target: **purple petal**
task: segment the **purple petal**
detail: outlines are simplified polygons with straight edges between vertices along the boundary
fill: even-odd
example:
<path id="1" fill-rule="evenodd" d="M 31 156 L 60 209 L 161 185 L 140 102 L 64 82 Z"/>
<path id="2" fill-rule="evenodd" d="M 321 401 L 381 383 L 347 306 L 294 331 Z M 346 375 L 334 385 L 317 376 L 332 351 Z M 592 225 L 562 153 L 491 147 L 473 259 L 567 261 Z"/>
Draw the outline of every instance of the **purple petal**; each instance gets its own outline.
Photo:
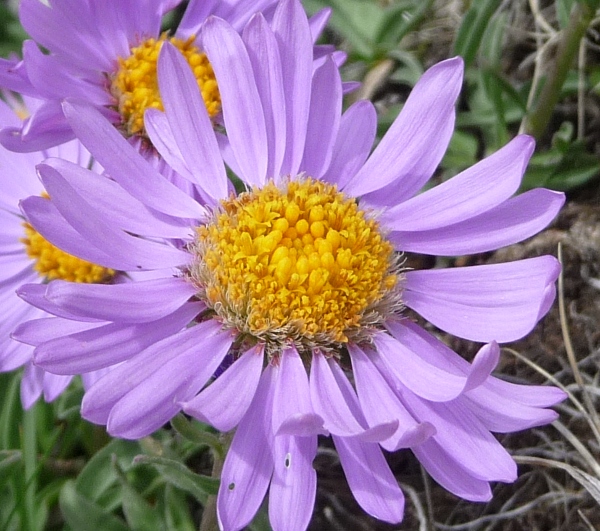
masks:
<path id="1" fill-rule="evenodd" d="M 218 357 L 215 353 L 217 345 L 223 340 L 220 330 L 220 324 L 214 321 L 206 321 L 156 343 L 142 351 L 137 355 L 114 368 L 89 389 L 84 397 L 82 404 L 82 415 L 93 423 L 106 424 L 110 412 L 114 405 L 133 389 L 137 387 L 153 374 L 160 371 L 163 366 L 172 362 L 188 352 L 195 352 L 196 356 L 212 364 L 212 356 Z M 177 383 L 193 373 L 185 369 L 180 378 L 176 378 Z M 203 345 L 207 345 L 203 351 L 198 352 Z M 214 371 L 209 372 L 207 379 L 211 376 Z M 211 353 L 210 344 L 215 350 Z M 185 400 L 184 396 L 179 400 Z"/>
<path id="2" fill-rule="evenodd" d="M 524 405 L 503 395 L 496 395 L 482 390 L 470 396 L 464 397 L 468 407 L 480 420 L 487 430 L 498 433 L 509 433 L 551 423 L 559 417 L 558 412 L 549 409 L 535 408 Z"/>
<path id="3" fill-rule="evenodd" d="M 556 404 L 564 400 L 567 396 L 564 391 L 556 387 L 550 386 L 521 385 L 508 382 L 492 377 L 486 382 L 485 388 L 489 389 L 495 393 L 511 397 L 521 403 L 529 406 L 538 407 L 548 407 Z"/>
<path id="4" fill-rule="evenodd" d="M 43 389 L 44 370 L 36 366 L 32 363 L 28 363 L 26 366 L 22 376 L 20 388 L 20 396 L 23 409 L 29 410 L 41 396 Z"/>
<path id="5" fill-rule="evenodd" d="M 436 432 L 432 437 L 450 456 L 475 478 L 486 481 L 498 481 L 511 482 L 515 480 L 517 476 L 516 464 L 508 453 L 473 413 L 458 399 L 448 403 L 430 402 L 421 399 L 410 393 L 404 392 L 402 397 L 407 406 L 417 418 L 423 421 L 428 421 L 435 426 Z"/>
<path id="6" fill-rule="evenodd" d="M 46 101 L 28 118 L 24 122 L 23 128 L 17 127 L 4 127 L 0 132 L 0 142 L 7 150 L 18 152 L 38 152 L 71 140 L 76 137 L 64 116 L 59 101 Z"/>
<path id="7" fill-rule="evenodd" d="M 476 502 L 482 502 L 489 501 L 492 497 L 491 489 L 488 482 L 483 480 L 477 479 L 468 473 L 449 455 L 434 440 L 430 439 L 423 444 L 415 447 L 412 450 L 421 463 L 430 475 L 443 487 L 450 492 L 464 499 Z"/>
<path id="8" fill-rule="evenodd" d="M 369 154 L 375 138 L 377 118 L 374 106 L 365 99 L 352 104 L 342 116 L 338 133 L 333 150 L 332 157 L 329 167 L 323 176 L 321 180 L 335 184 L 341 189 L 349 182 L 363 165 Z"/>
<path id="9" fill-rule="evenodd" d="M 45 342 L 54 340 L 68 335 L 73 334 L 101 326 L 101 323 L 94 323 L 75 321 L 58 317 L 43 317 L 23 322 L 15 329 L 11 336 L 14 340 L 33 346 L 38 346 Z M 41 315 L 47 315 L 45 312 Z"/>
<path id="10" fill-rule="evenodd" d="M 89 318 L 80 315 L 76 315 L 61 308 L 47 300 L 45 296 L 47 288 L 47 284 L 24 284 L 16 292 L 18 296 L 29 304 L 39 309 L 56 316 L 83 322 L 94 323 L 99 322 L 95 319 Z"/>
<path id="11" fill-rule="evenodd" d="M 190 0 L 190 1 L 178 26 L 177 32 L 186 38 L 192 35 L 198 34 L 202 25 L 207 17 L 214 12 L 217 5 L 221 3 L 219 0 Z"/>
<path id="12" fill-rule="evenodd" d="M 107 424 L 107 430 L 111 435 L 129 439 L 138 439 L 150 434 L 172 418 L 181 409 L 179 403 L 188 400 L 198 392 L 217 369 L 230 348 L 232 341 L 231 333 L 221 332 L 206 338 L 197 325 L 152 346 L 139 356 L 120 365 L 95 384 L 86 395 L 98 388 L 106 388 L 107 382 L 113 372 L 118 371 L 122 366 L 138 364 L 136 371 L 140 370 L 138 363 L 140 358 L 146 358 L 147 352 L 161 347 L 162 357 L 166 358 L 160 366 L 153 365 L 153 373 L 147 373 L 143 379 L 139 379 L 137 385 L 133 383 L 131 373 L 126 380 L 127 388 L 125 393 L 115 404 L 110 413 Z M 164 355 L 167 349 L 175 349 L 176 355 Z M 134 367 L 129 367 L 130 372 Z"/>
<path id="13" fill-rule="evenodd" d="M 40 317 L 41 313 L 38 309 L 31 306 L 20 300 L 14 290 L 15 286 L 5 287 L 0 292 L 0 306 L 2 318 L 0 320 L 0 371 L 10 371 L 20 366 L 31 358 L 32 351 L 30 348 L 15 342 L 11 337 L 13 330 L 23 322 Z M 25 277 L 24 281 L 32 281 L 31 277 Z"/>
<path id="14" fill-rule="evenodd" d="M 240 178 L 249 184 L 259 186 L 265 183 L 268 159 L 266 130 L 263 111 L 249 56 L 239 34 L 225 22 L 216 18 L 210 18 L 204 26 L 202 36 L 204 48 L 214 70 L 218 84 L 222 102 L 224 123 L 241 173 Z"/>
<path id="15" fill-rule="evenodd" d="M 490 374 L 497 364 L 499 359 L 499 349 L 497 344 L 485 349 L 481 349 L 474 360 L 469 372 L 465 375 L 457 374 L 457 370 L 449 371 L 444 367 L 429 363 L 418 351 L 414 351 L 399 341 L 385 333 L 379 333 L 374 338 L 374 343 L 377 351 L 372 354 L 374 358 L 380 357 L 390 373 L 404 386 L 417 395 L 428 400 L 443 402 L 453 399 L 465 392 L 482 384 Z"/>
<path id="16" fill-rule="evenodd" d="M 268 20 L 272 17 L 273 7 L 277 0 L 236 0 L 232 2 L 219 2 L 214 12 L 214 14 L 226 20 L 236 31 L 241 32 L 242 28 L 246 25 L 251 16 L 259 12 L 264 13 Z"/>
<path id="17" fill-rule="evenodd" d="M 544 189 L 535 189 L 510 199 L 490 210 L 467 220 L 445 227 L 420 231 L 395 231 L 388 237 L 400 250 L 434 255 L 451 256 L 485 252 L 519 242 L 537 233 L 547 226 L 554 218 L 566 200 L 564 194 Z"/>
<path id="18" fill-rule="evenodd" d="M 262 347 L 257 346 L 247 351 L 213 382 L 195 397 L 188 401 L 181 404 L 184 412 L 194 417 L 202 422 L 206 422 L 222 432 L 228 432 L 234 428 L 245 414 L 256 392 L 263 366 L 263 360 L 264 356 Z"/>
<path id="19" fill-rule="evenodd" d="M 304 531 L 308 526 L 313 512 L 316 494 L 317 479 L 316 472 L 312 464 L 317 452 L 317 436 L 300 437 L 287 435 L 280 435 L 275 438 L 273 447 L 274 457 L 274 469 L 269 491 L 269 520 L 274 531 Z"/>
<path id="20" fill-rule="evenodd" d="M 124 191 L 115 181 L 97 173 L 87 170 L 80 165 L 56 158 L 45 159 L 44 164 L 54 168 L 77 192 L 83 199 L 94 205 L 101 211 L 110 212 L 111 224 L 118 226 L 122 230 L 139 235 L 168 238 L 184 238 L 191 239 L 193 230 L 188 223 L 182 223 L 181 218 L 171 218 L 149 209 L 143 204 Z"/>
<path id="21" fill-rule="evenodd" d="M 77 323 L 80 329 L 70 332 L 66 329 L 62 336 L 57 334 L 56 339 L 47 340 L 35 349 L 35 363 L 56 374 L 81 374 L 114 365 L 135 355 L 151 345 L 182 330 L 199 314 L 203 307 L 201 303 L 187 303 L 173 313 L 155 321 L 139 324 L 110 323 L 90 329 L 88 324 L 85 330 L 81 330 L 81 323 Z M 29 331 L 30 335 L 36 331 Z"/>
<path id="22" fill-rule="evenodd" d="M 187 166 L 171 130 L 169 123 L 164 112 L 152 108 L 145 110 L 144 117 L 144 126 L 152 144 L 170 168 L 186 179 L 190 183 L 194 183 L 197 179 L 193 172 Z M 196 187 L 197 190 L 207 204 L 216 205 L 215 200 L 208 196 L 201 187 Z"/>
<path id="23" fill-rule="evenodd" d="M 289 419 L 302 419 L 302 424 L 305 429 L 310 422 L 308 420 L 311 416 L 315 417 L 315 424 L 320 419 L 320 424 L 314 434 L 322 432 L 323 419 L 315 415 L 311 402 L 309 382 L 304 365 L 295 348 L 291 347 L 282 352 L 279 364 L 274 370 L 276 375 L 275 384 L 272 426 L 274 434 L 278 434 L 284 424 L 289 433 L 291 425 L 285 423 Z"/>
<path id="24" fill-rule="evenodd" d="M 345 187 L 345 191 L 352 196 L 360 196 L 383 188 L 393 183 L 393 189 L 386 189 L 384 193 L 371 195 L 367 199 L 370 203 L 387 205 L 401 202 L 417 193 L 431 176 L 438 165 L 446 149 L 454 127 L 455 110 L 454 105 L 462 85 L 463 61 L 457 57 L 439 63 L 427 70 L 416 84 L 400 114 L 363 167 Z"/>
<path id="25" fill-rule="evenodd" d="M 131 255 L 121 256 L 111 256 L 90 244 L 88 240 L 81 236 L 64 218 L 50 200 L 38 196 L 34 196 L 20 201 L 20 207 L 29 221 L 44 238 L 63 251 L 98 265 L 119 270 L 127 270 L 134 269 L 136 264 L 131 259 Z"/>
<path id="26" fill-rule="evenodd" d="M 74 72 L 70 72 L 71 68 L 64 68 L 64 62 L 55 55 L 44 54 L 32 41 L 23 43 L 23 56 L 27 71 L 28 77 L 34 86 L 38 87 L 43 96 L 49 99 L 60 100 L 66 97 L 72 97 L 79 98 L 96 105 L 110 105 L 113 101 L 109 92 L 102 84 L 77 77 Z M 54 106 L 59 102 L 55 101 Z M 60 75 L 55 74 L 60 71 Z"/>
<path id="27" fill-rule="evenodd" d="M 317 434 L 329 436 L 329 432 L 323 428 L 323 420 L 319 415 L 312 413 L 299 413 L 288 416 L 281 424 L 275 435 L 311 436 Z"/>
<path id="28" fill-rule="evenodd" d="M 297 176 L 304 151 L 310 104 L 312 70 L 313 72 L 312 51 L 312 36 L 306 15 L 300 3 L 295 0 L 282 0 L 277 6 L 274 16 L 272 26 L 278 41 L 283 71 L 284 91 L 286 99 L 286 113 L 287 127 L 286 138 L 287 148 L 281 171 L 282 175 Z"/>
<path id="29" fill-rule="evenodd" d="M 486 342 L 495 340 L 501 343 L 519 339 L 531 331 L 541 317 L 540 310 L 559 273 L 560 267 L 556 259 L 549 255 L 535 258 L 508 263 L 446 269 L 415 271 L 407 272 L 403 300 L 406 305 L 446 332 L 471 340 Z"/>
<path id="30" fill-rule="evenodd" d="M 78 194 L 76 189 L 69 185 L 59 172 L 47 165 L 39 165 L 39 172 L 46 189 L 51 197 L 53 203 L 67 221 L 85 238 L 93 245 L 102 250 L 109 248 L 113 254 L 131 257 L 132 269 L 158 269 L 182 265 L 188 262 L 191 257 L 188 253 L 165 244 L 136 237 L 129 234 L 106 222 L 106 212 L 98 211 L 94 205 L 86 201 Z"/>
<path id="31" fill-rule="evenodd" d="M 271 7 L 275 2 L 275 0 L 236 0 L 232 1 L 198 0 L 191 0 L 186 10 L 183 18 L 178 27 L 178 34 L 182 34 L 186 37 L 197 34 L 201 31 L 202 24 L 207 17 L 212 14 L 227 21 L 236 31 L 241 31 L 248 21 L 251 16 L 258 12 L 271 11 Z"/>
<path id="32" fill-rule="evenodd" d="M 80 284 L 71 282 L 55 281 L 48 285 L 46 296 L 48 300 L 70 312 L 77 314 L 81 313 L 87 317 L 123 323 L 143 323 L 156 320 L 172 313 L 185 304 L 187 300 L 196 294 L 197 288 L 190 282 L 178 277 L 171 277 L 145 281 L 109 285 L 101 284 Z"/>
<path id="33" fill-rule="evenodd" d="M 244 29 L 243 37 L 253 69 L 254 77 L 263 108 L 267 138 L 268 154 L 268 164 L 266 172 L 267 177 L 276 179 L 281 176 L 281 167 L 286 147 L 286 110 L 285 96 L 282 75 L 282 64 L 276 39 L 262 14 L 258 13 L 250 21 Z"/>
<path id="34" fill-rule="evenodd" d="M 38 0 L 25 0 L 20 3 L 19 13 L 21 22 L 29 35 L 46 48 L 54 52 L 60 52 L 66 56 L 77 66 L 81 68 L 93 68 L 106 71 L 110 70 L 111 66 L 110 59 L 103 56 L 101 46 L 99 48 L 97 39 L 88 37 L 90 35 L 97 36 L 91 15 L 88 9 L 81 10 L 86 4 L 81 4 L 75 12 L 59 9 L 60 3 L 50 7 Z M 80 31 L 65 30 L 71 25 Z"/>
<path id="35" fill-rule="evenodd" d="M 457 375 L 468 376 L 473 368 L 469 362 L 455 352 L 434 336 L 415 323 L 408 320 L 390 321 L 386 323 L 386 327 L 393 337 L 406 348 L 418 353 L 428 363 L 441 368 L 446 371 Z M 497 345 L 484 345 L 476 357 L 480 357 L 489 355 L 482 352 L 491 349 L 497 350 Z M 495 378 L 486 376 L 478 382 L 482 385 L 487 385 Z M 492 358 L 497 355 L 493 352 Z"/>
<path id="36" fill-rule="evenodd" d="M 227 197 L 227 179 L 210 118 L 198 87 L 197 81 L 183 55 L 170 43 L 161 47 L 158 64 L 158 78 L 161 96 L 172 135 L 196 183 L 210 197 L 217 200 Z"/>
<path id="37" fill-rule="evenodd" d="M 71 381 L 73 377 L 72 375 L 58 375 L 47 372 L 44 372 L 43 379 L 43 388 L 44 400 L 47 402 L 52 402 L 64 391 Z"/>
<path id="38" fill-rule="evenodd" d="M 506 383 L 489 376 L 482 385 L 462 395 L 460 399 L 465 406 L 475 413 L 488 430 L 500 432 L 509 432 L 543 424 L 553 420 L 556 414 L 539 407 L 546 407 L 564 399 L 564 392 L 552 387 L 526 386 Z M 439 366 L 450 372 L 467 375 L 470 369 L 469 363 L 438 340 L 413 323 L 402 321 L 387 324 L 388 329 L 405 347 L 419 354 L 431 363 Z M 384 363 L 381 370 L 392 372 Z M 486 345 L 481 349 L 488 349 L 493 345 Z"/>
<path id="39" fill-rule="evenodd" d="M 356 500 L 365 511 L 376 518 L 391 523 L 398 523 L 403 519 L 404 507 L 404 496 L 389 468 L 381 451 L 377 445 L 372 443 L 361 442 L 360 440 L 334 436 L 333 438 L 347 481 Z"/>
<path id="40" fill-rule="evenodd" d="M 316 43 L 319 37 L 324 30 L 326 25 L 330 18 L 332 13 L 332 8 L 323 8 L 310 17 L 309 22 L 313 43 Z"/>
<path id="41" fill-rule="evenodd" d="M 223 467 L 217 501 L 217 512 L 221 529 L 240 530 L 250 523 L 260 506 L 267 490 L 274 468 L 272 449 L 273 444 L 270 417 L 272 410 L 272 400 L 274 384 L 272 366 L 267 366 L 261 377 L 256 393 L 247 413 L 241 421 L 235 434 Z"/>
<path id="42" fill-rule="evenodd" d="M 88 105 L 72 101 L 63 104 L 63 110 L 71 126 L 80 140 L 89 150 L 111 176 L 116 181 L 134 197 L 152 208 L 169 215 L 187 218 L 201 218 L 204 214 L 204 210 L 198 203 L 167 180 L 144 159 L 96 109 Z"/>
<path id="43" fill-rule="evenodd" d="M 564 400 L 566 394 L 558 388 L 547 386 L 529 386 L 513 384 L 496 380 L 499 385 L 485 385 L 466 394 L 462 399 L 467 407 L 476 415 L 488 430 L 499 433 L 508 433 L 523 430 L 553 422 L 558 416 L 557 412 L 544 408 Z M 542 404 L 538 406 L 530 405 L 525 402 L 529 397 L 537 394 Z M 525 400 L 521 399 L 525 394 Z M 499 393 L 496 387 L 500 389 Z"/>
<path id="44" fill-rule="evenodd" d="M 382 447 L 389 451 L 394 451 L 400 448 L 410 447 L 421 443 L 435 432 L 435 428 L 430 423 L 418 423 L 406 409 L 377 369 L 370 360 L 368 355 L 357 347 L 353 346 L 349 349 L 354 373 L 357 392 L 361 407 L 370 426 L 386 423 L 398 419 L 399 427 L 392 437 L 380 443 Z"/>
<path id="45" fill-rule="evenodd" d="M 342 107 L 342 91 L 341 78 L 337 67 L 330 57 L 328 58 L 322 67 L 318 68 L 313 75 L 310 106 L 306 137 L 304 156 L 301 166 L 303 171 L 314 178 L 320 178 L 328 168 L 332 158 L 332 154 L 340 123 L 340 118 Z"/>
<path id="46" fill-rule="evenodd" d="M 31 84 L 26 72 L 26 67 L 22 61 L 14 57 L 6 59 L 0 57 L 0 84 L 4 89 L 13 91 L 25 95 L 37 95 L 37 90 Z M 4 116 L 1 124 L 5 125 L 15 126 L 19 125 L 20 120 L 16 120 L 4 121 Z M 16 114 L 12 116 L 16 119 Z"/>
<path id="47" fill-rule="evenodd" d="M 509 198 L 518 188 L 527 164 L 535 146 L 533 139 L 525 135 L 520 135 L 498 151 L 454 177 L 443 183 L 391 208 L 382 215 L 382 223 L 389 229 L 406 231 L 436 229 L 460 222 L 486 212 Z"/>
<path id="48" fill-rule="evenodd" d="M 387 439 L 395 433 L 398 427 L 398 420 L 394 420 L 368 428 L 362 428 L 368 425 L 355 392 L 341 368 L 335 360 L 327 360 L 319 353 L 313 353 L 310 382 L 311 400 L 315 412 L 324 419 L 324 427 L 328 431 L 350 437 L 355 437 L 365 442 L 379 442 Z"/>
<path id="49" fill-rule="evenodd" d="M 337 383 L 330 365 L 324 356 L 318 353 L 313 353 L 310 375 L 310 387 L 311 399 L 315 412 L 323 418 L 325 427 L 330 432 L 346 436 L 351 436 L 363 433 L 366 429 L 351 409 L 343 392 Z"/>

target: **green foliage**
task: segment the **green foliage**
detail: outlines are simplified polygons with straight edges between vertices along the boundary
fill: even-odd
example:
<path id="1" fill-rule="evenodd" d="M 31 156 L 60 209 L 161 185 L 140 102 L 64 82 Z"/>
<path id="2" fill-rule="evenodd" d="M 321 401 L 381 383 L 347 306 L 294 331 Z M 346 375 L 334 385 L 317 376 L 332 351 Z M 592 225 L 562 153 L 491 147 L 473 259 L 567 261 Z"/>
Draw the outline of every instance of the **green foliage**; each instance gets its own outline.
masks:
<path id="1" fill-rule="evenodd" d="M 493 15 L 501 4 L 501 0 L 480 0 L 472 3 L 470 8 L 465 14 L 463 20 L 456 37 L 454 48 L 454 53 L 463 57 L 465 61 L 466 66 L 470 66 L 474 61 L 482 44 L 482 40 L 485 32 L 492 19 Z"/>
<path id="2" fill-rule="evenodd" d="M 329 25 L 346 40 L 352 57 L 370 61 L 383 56 L 398 46 L 399 42 L 410 31 L 415 28 L 427 13 L 433 3 L 431 0 L 400 0 L 387 4 L 362 0 L 306 0 L 304 4 L 308 12 L 315 12 L 321 9 L 329 7 L 333 9 Z"/>
<path id="3" fill-rule="evenodd" d="M 573 139 L 573 126 L 569 123 L 563 123 L 561 127 L 554 135 L 551 149 L 542 153 L 538 153 L 533 156 L 522 183 L 522 190 L 542 186 L 557 190 L 566 191 L 585 184 L 600 175 L 600 161 L 597 156 L 587 152 L 585 145 L 581 142 Z"/>
<path id="4" fill-rule="evenodd" d="M 0 4 L 0 57 L 4 57 L 12 53 L 20 51 L 23 40 L 28 37 L 27 35 L 21 26 L 16 16 L 8 7 L 3 4 Z"/>

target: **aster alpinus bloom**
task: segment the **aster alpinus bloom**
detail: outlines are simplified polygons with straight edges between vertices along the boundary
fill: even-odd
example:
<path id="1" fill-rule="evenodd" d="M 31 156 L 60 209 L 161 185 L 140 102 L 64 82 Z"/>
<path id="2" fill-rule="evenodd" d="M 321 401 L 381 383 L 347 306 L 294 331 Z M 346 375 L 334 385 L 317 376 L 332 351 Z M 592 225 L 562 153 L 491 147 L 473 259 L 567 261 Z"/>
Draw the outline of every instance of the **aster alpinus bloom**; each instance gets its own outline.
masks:
<path id="1" fill-rule="evenodd" d="M 203 29 L 203 44 L 220 86 L 226 136 L 215 134 L 189 68 L 172 46 L 164 46 L 159 57 L 159 81 L 165 112 L 147 110 L 145 125 L 153 144 L 168 163 L 195 186 L 202 203 L 182 199 L 180 189 L 151 172 L 151 168 L 94 108 L 75 102 L 65 103 L 65 114 L 77 135 L 119 186 L 143 206 L 131 211 L 146 229 L 126 232 L 105 203 L 97 205 L 81 171 L 54 159 L 38 169 L 58 211 L 88 242 L 69 244 L 68 251 L 83 257 L 91 246 L 122 260 L 150 259 L 174 270 L 169 283 L 132 282 L 125 286 L 80 286 L 55 282 L 33 303 L 50 304 L 77 319 L 102 321 L 107 332 L 90 347 L 87 333 L 53 337 L 35 347 L 35 362 L 62 375 L 119 364 L 85 393 L 81 414 L 119 437 L 138 438 L 153 432 L 181 409 L 223 431 L 237 428 L 224 464 L 218 499 L 219 522 L 224 530 L 238 530 L 249 523 L 269 489 L 269 514 L 273 529 L 306 529 L 315 500 L 316 476 L 312 464 L 319 434 L 331 434 L 352 492 L 366 512 L 389 523 L 402 520 L 404 499 L 381 451 L 411 448 L 432 476 L 449 491 L 472 501 L 489 500 L 491 481 L 514 481 L 516 464 L 490 432 L 510 432 L 550 422 L 557 414 L 547 408 L 565 397 L 556 387 L 512 385 L 490 375 L 499 358 L 499 345 L 527 335 L 552 304 L 559 265 L 550 255 L 504 264 L 421 271 L 404 270 L 400 253 L 410 251 L 447 256 L 487 251 L 525 239 L 548 225 L 563 204 L 564 195 L 540 188 L 513 198 L 533 149 L 532 139 L 520 135 L 499 151 L 446 182 L 419 194 L 439 163 L 453 131 L 455 102 L 462 82 L 462 60 L 455 58 L 435 65 L 419 80 L 396 121 L 371 155 L 377 121 L 372 104 L 361 100 L 341 114 L 342 82 L 331 58 L 313 71 L 310 29 L 298 1 L 280 1 L 270 25 L 260 13 L 251 19 L 240 35 L 222 19 L 209 18 Z M 446 332 L 484 344 L 470 364 L 404 315 L 408 307 Z M 149 346 L 137 347 L 156 320 L 191 308 L 189 324 Z M 186 236 L 167 238 L 160 224 L 167 222 L 189 228 Z M 28 199 L 22 205 L 34 228 L 45 222 Z M 224 165 L 237 175 L 247 190 L 233 195 Z M 14 335 L 26 341 L 30 333 L 24 325 Z M 41 322 L 34 328 L 37 340 L 46 333 Z M 121 345 L 111 327 L 131 340 Z M 156 259 L 156 247 L 163 244 L 163 255 Z M 46 228 L 45 235 L 52 242 L 53 228 Z"/>
<path id="2" fill-rule="evenodd" d="M 2 227 L 2 237 L 0 241 L 0 302 L 2 309 L 2 319 L 0 323 L 0 371 L 11 371 L 24 365 L 24 371 L 21 383 L 21 400 L 24 408 L 29 409 L 43 393 L 45 401 L 53 401 L 64 390 L 73 376 L 48 373 L 32 363 L 33 347 L 10 339 L 10 334 L 17 324 L 33 319 L 50 318 L 59 334 L 74 331 L 72 321 L 64 321 L 24 302 L 16 293 L 16 289 L 25 284 L 35 283 L 40 285 L 57 278 L 74 282 L 94 283 L 115 281 L 115 271 L 67 254 L 48 242 L 26 221 L 19 208 L 19 201 L 35 193 L 41 200 L 46 191 L 37 176 L 36 165 L 52 156 L 85 166 L 96 172 L 101 172 L 99 165 L 93 161 L 88 151 L 76 140 L 41 152 L 29 153 L 14 153 L 0 147 L 0 223 Z M 18 112 L 25 114 L 37 104 L 32 99 L 27 107 L 13 108 L 0 100 L 0 124 L 19 126 Z M 84 384 L 88 388 L 104 371 L 83 374 Z M 63 237 L 71 237 L 68 224 Z"/>
<path id="3" fill-rule="evenodd" d="M 33 40 L 25 41 L 23 48 L 23 61 L 0 60 L 0 86 L 45 101 L 20 127 L 6 127 L 0 133 L 0 142 L 11 151 L 36 151 L 75 138 L 62 112 L 61 103 L 67 96 L 91 103 L 105 114 L 127 137 L 144 138 L 143 115 L 146 108 L 162 108 L 156 82 L 156 60 L 163 41 L 169 41 L 178 48 L 192 68 L 210 115 L 215 118 L 220 112 L 219 91 L 210 65 L 196 37 L 202 22 L 211 14 L 220 16 L 240 30 L 253 13 L 262 10 L 272 10 L 275 0 L 235 0 L 226 2 L 218 0 L 191 0 L 174 35 L 160 34 L 163 15 L 179 4 L 182 0 L 53 0 L 49 3 L 41 0 L 22 0 L 19 11 L 21 23 Z M 313 22 L 316 35 L 323 25 L 328 13 L 324 10 Z M 40 47 L 44 47 L 49 53 L 41 52 Z"/>

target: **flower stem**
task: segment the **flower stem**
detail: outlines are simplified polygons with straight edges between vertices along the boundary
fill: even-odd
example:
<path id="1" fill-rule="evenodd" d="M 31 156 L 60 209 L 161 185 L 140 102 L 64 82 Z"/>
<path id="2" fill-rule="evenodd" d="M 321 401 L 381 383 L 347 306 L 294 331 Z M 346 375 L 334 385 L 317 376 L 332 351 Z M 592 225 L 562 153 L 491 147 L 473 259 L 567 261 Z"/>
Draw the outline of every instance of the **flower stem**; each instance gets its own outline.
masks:
<path id="1" fill-rule="evenodd" d="M 583 37 L 595 14 L 595 10 L 585 2 L 577 2 L 572 10 L 568 24 L 564 30 L 559 42 L 555 61 L 551 66 L 546 79 L 536 103 L 528 113 L 523 124 L 523 132 L 529 134 L 538 139 L 543 135 L 549 123 L 555 107 L 560 97 L 560 92 L 569 71 L 579 50 L 580 42 Z"/>

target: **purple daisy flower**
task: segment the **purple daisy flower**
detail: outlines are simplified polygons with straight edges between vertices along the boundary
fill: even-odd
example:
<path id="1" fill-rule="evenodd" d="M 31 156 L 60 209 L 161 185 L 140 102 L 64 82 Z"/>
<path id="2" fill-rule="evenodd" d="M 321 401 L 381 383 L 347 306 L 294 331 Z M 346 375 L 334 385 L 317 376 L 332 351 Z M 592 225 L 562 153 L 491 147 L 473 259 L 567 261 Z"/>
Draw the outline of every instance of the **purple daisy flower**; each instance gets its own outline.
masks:
<path id="1" fill-rule="evenodd" d="M 174 270 L 171 278 L 116 286 L 53 282 L 44 292 L 20 291 L 30 302 L 79 319 L 104 323 L 93 331 L 55 336 L 45 322 L 25 324 L 14 335 L 21 340 L 36 338 L 35 363 L 61 375 L 118 365 L 86 392 L 81 414 L 124 439 L 146 436 L 182 410 L 226 432 L 238 426 L 224 464 L 218 498 L 218 516 L 223 530 L 238 530 L 249 524 L 268 490 L 270 520 L 274 530 L 307 528 L 316 492 L 315 458 L 318 434 L 331 434 L 352 492 L 366 512 L 389 523 L 402 520 L 404 497 L 381 452 L 410 447 L 432 476 L 448 490 L 468 500 L 489 500 L 490 482 L 515 480 L 516 464 L 490 432 L 510 432 L 551 422 L 557 414 L 547 408 L 565 397 L 556 387 L 512 385 L 490 375 L 499 359 L 499 343 L 517 340 L 527 334 L 551 307 L 559 265 L 551 255 L 498 265 L 415 271 L 403 269 L 402 251 L 448 256 L 487 251 L 522 240 L 543 229 L 565 202 L 562 194 L 539 188 L 513 198 L 533 149 L 533 139 L 520 135 L 501 150 L 446 182 L 419 194 L 439 163 L 453 131 L 456 101 L 462 82 L 462 61 L 456 58 L 434 65 L 417 83 L 398 118 L 371 155 L 377 119 L 372 104 L 360 100 L 342 114 L 342 85 L 335 62 L 328 57 L 314 70 L 310 27 L 297 0 L 280 1 L 270 24 L 258 13 L 240 34 L 225 21 L 211 16 L 202 29 L 203 45 L 220 86 L 226 135 L 216 135 L 189 66 L 172 46 L 164 46 L 159 57 L 159 84 L 165 111 L 146 111 L 147 134 L 161 155 L 197 192 L 189 196 L 154 170 L 94 107 L 71 101 L 64 105 L 69 124 L 114 180 L 101 194 L 88 185 L 85 171 L 54 159 L 38 168 L 55 208 L 82 238 L 64 243 L 66 251 L 85 258 L 95 248 L 127 268 Z M 406 316 L 407 307 L 446 332 L 484 344 L 470 364 Z M 61 237 L 39 210 L 39 199 L 21 203 L 32 225 L 52 242 Z M 157 342 L 147 338 L 175 314 L 189 319 Z M 237 175 L 246 188 L 239 196 L 232 193 L 225 166 Z M 112 209 L 128 195 L 127 209 Z M 227 355 L 235 361 L 222 370 Z"/>
<path id="2" fill-rule="evenodd" d="M 182 0 L 88 0 L 77 2 L 66 0 L 54 0 L 49 4 L 40 0 L 23 0 L 20 4 L 20 21 L 32 39 L 23 44 L 23 61 L 0 60 L 0 86 L 14 91 L 41 99 L 45 102 L 21 126 L 5 127 L 0 133 L 0 142 L 12 151 L 38 151 L 72 139 L 74 135 L 62 112 L 61 103 L 67 96 L 91 103 L 100 110 L 128 137 L 146 139 L 142 117 L 146 108 L 162 108 L 156 80 L 156 59 L 163 42 L 167 40 L 178 48 L 192 68 L 210 115 L 216 118 L 220 112 L 220 96 L 211 67 L 196 37 L 203 21 L 211 14 L 226 19 L 235 27 L 241 29 L 253 13 L 264 10 L 271 13 L 276 0 L 191 0 L 174 35 L 161 34 L 161 22 L 164 14 L 179 4 Z M 325 10 L 313 18 L 312 27 L 316 38 L 325 24 L 329 11 Z M 42 53 L 40 46 L 50 53 Z"/>
<path id="3" fill-rule="evenodd" d="M 36 165 L 52 155 L 79 165 L 83 165 L 98 173 L 102 169 L 93 161 L 88 151 L 77 141 L 73 141 L 38 153 L 14 153 L 0 147 L 0 165 L 2 172 L 0 203 L 0 221 L 2 228 L 2 237 L 0 241 L 0 262 L 2 266 L 0 280 L 0 300 L 3 318 L 0 324 L 0 371 L 4 372 L 25 366 L 21 384 L 21 401 L 25 409 L 29 409 L 42 394 L 47 402 L 53 401 L 64 390 L 73 376 L 52 374 L 33 364 L 33 347 L 10 339 L 10 334 L 17 324 L 33 319 L 47 318 L 56 325 L 56 333 L 60 335 L 74 331 L 73 321 L 64 321 L 26 303 L 16 295 L 16 289 L 23 285 L 35 282 L 38 286 L 56 278 L 77 282 L 105 282 L 116 279 L 115 271 L 85 261 L 63 252 L 44 239 L 24 218 L 19 208 L 19 201 L 35 193 L 42 201 L 50 203 L 41 197 L 45 192 L 36 172 Z M 16 114 L 27 114 L 29 108 L 35 108 L 36 102 L 28 100 L 28 107 L 10 107 L 0 100 L 0 124 L 18 126 L 21 121 Z M 89 387 L 104 371 L 83 374 L 85 388 Z"/>

